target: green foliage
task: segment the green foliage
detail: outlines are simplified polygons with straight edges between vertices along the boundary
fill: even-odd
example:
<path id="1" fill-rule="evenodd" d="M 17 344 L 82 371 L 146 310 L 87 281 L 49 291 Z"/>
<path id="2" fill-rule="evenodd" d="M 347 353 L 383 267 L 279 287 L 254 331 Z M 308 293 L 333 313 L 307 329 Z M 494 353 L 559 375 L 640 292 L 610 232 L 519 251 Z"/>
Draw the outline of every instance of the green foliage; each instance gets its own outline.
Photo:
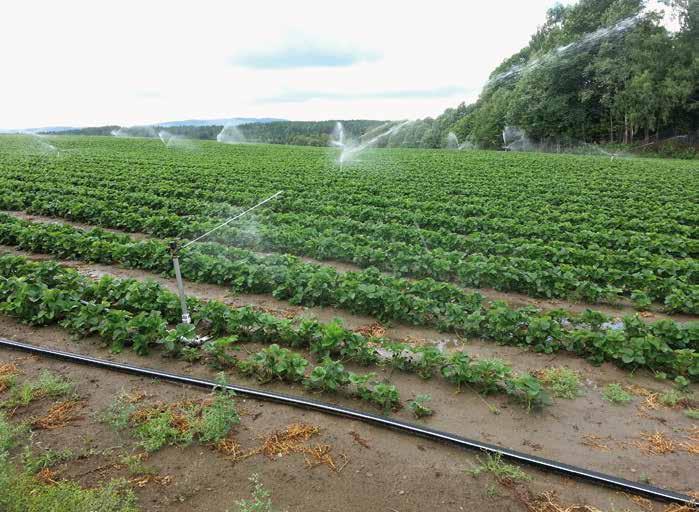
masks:
<path id="1" fill-rule="evenodd" d="M 316 366 L 304 381 L 304 385 L 309 389 L 331 392 L 335 392 L 349 384 L 349 372 L 347 372 L 342 364 L 329 358 L 325 358 L 320 365 Z"/>
<path id="2" fill-rule="evenodd" d="M 25 382 L 21 385 L 12 387 L 8 398 L 0 403 L 0 407 L 9 409 L 26 406 L 33 401 L 48 397 L 53 399 L 69 395 L 74 392 L 75 385 L 71 382 L 63 377 L 43 370 L 37 379 Z"/>
<path id="3" fill-rule="evenodd" d="M 685 415 L 689 418 L 695 420 L 699 420 L 699 409 L 691 408 L 689 408 L 685 410 Z"/>
<path id="4" fill-rule="evenodd" d="M 483 460 L 478 456 L 479 465 L 468 472 L 473 476 L 476 477 L 483 473 L 489 473 L 495 477 L 498 481 L 505 482 L 526 482 L 531 480 L 531 477 L 517 466 L 509 464 L 503 461 L 500 454 L 487 454 Z"/>
<path id="5" fill-rule="evenodd" d="M 214 443 L 226 437 L 234 426 L 240 422 L 232 391 L 215 391 L 210 400 L 175 403 L 170 406 L 150 408 L 146 406 L 140 412 L 125 393 L 121 395 L 100 415 L 100 420 L 119 430 L 129 430 L 134 437 L 139 440 L 140 446 L 148 452 L 154 452 L 167 445 L 188 445 L 196 440 L 202 443 Z"/>
<path id="6" fill-rule="evenodd" d="M 251 483 L 251 493 L 252 495 L 250 499 L 244 499 L 236 502 L 237 512 L 274 512 L 272 502 L 270 498 L 271 494 L 263 485 L 258 474 L 253 474 L 249 479 Z"/>
<path id="7" fill-rule="evenodd" d="M 538 380 L 530 374 L 524 373 L 506 381 L 505 384 L 507 394 L 517 401 L 524 404 L 528 411 L 535 407 L 541 407 L 550 404 L 550 400 L 547 394 Z"/>
<path id="8" fill-rule="evenodd" d="M 308 361 L 298 354 L 292 352 L 288 349 L 279 347 L 277 344 L 273 344 L 268 347 L 254 354 L 245 360 L 238 361 L 238 368 L 245 374 L 255 375 L 261 382 L 267 382 L 276 378 L 280 380 L 291 382 L 296 382 L 301 381 L 304 377 Z"/>
<path id="9" fill-rule="evenodd" d="M 0 455 L 4 452 L 9 451 L 15 444 L 18 438 L 26 429 L 22 426 L 15 426 L 8 420 L 4 412 L 0 410 Z"/>
<path id="10" fill-rule="evenodd" d="M 433 410 L 425 404 L 431 400 L 431 396 L 426 394 L 416 396 L 414 400 L 409 401 L 408 406 L 413 413 L 416 418 L 420 418 L 433 415 Z"/>
<path id="11" fill-rule="evenodd" d="M 604 399 L 614 404 L 621 405 L 627 404 L 633 400 L 633 396 L 629 393 L 623 389 L 621 385 L 617 383 L 609 383 L 603 390 L 602 395 Z"/>
<path id="12" fill-rule="evenodd" d="M 85 489 L 73 482 L 67 481 L 61 481 L 55 484 L 42 483 L 29 473 L 16 470 L 13 464 L 7 460 L 7 454 L 0 454 L 0 509 L 6 512 L 41 512 L 45 511 L 64 512 L 92 512 L 96 510 L 107 512 L 137 512 L 136 500 L 133 492 L 129 490 L 125 482 L 114 481 L 91 489 Z"/>
<path id="13" fill-rule="evenodd" d="M 34 453 L 28 445 L 22 455 L 22 462 L 26 471 L 31 474 L 35 474 L 43 469 L 52 467 L 63 462 L 74 460 L 76 457 L 75 453 L 68 449 L 57 451 L 50 449 L 44 450 L 39 453 Z"/>
<path id="14" fill-rule="evenodd" d="M 541 371 L 540 380 L 546 387 L 550 389 L 553 395 L 558 398 L 573 399 L 582 394 L 580 379 L 578 373 L 567 368 L 560 367 L 558 368 L 548 368 Z"/>

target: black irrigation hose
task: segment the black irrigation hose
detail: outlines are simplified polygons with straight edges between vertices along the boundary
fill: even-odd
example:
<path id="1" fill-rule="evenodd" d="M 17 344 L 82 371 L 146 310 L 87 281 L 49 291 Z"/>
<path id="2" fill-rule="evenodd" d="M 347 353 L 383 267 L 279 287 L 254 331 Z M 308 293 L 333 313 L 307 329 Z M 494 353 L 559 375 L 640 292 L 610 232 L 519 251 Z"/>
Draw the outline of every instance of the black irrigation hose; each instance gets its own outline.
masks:
<path id="1" fill-rule="evenodd" d="M 653 486 L 635 482 L 590 470 L 504 448 L 399 420 L 319 401 L 241 386 L 228 384 L 224 387 L 237 393 L 257 399 L 271 401 L 353 419 L 423 437 L 431 440 L 444 442 L 464 448 L 481 450 L 488 453 L 500 455 L 510 460 L 531 465 L 541 470 L 555 472 L 563 475 L 658 500 L 672 502 L 692 506 L 698 503 L 690 496 Z M 210 389 L 222 386 L 215 382 L 153 369 L 145 368 L 63 351 L 40 347 L 0 337 L 0 347 L 14 349 L 96 367 Z"/>

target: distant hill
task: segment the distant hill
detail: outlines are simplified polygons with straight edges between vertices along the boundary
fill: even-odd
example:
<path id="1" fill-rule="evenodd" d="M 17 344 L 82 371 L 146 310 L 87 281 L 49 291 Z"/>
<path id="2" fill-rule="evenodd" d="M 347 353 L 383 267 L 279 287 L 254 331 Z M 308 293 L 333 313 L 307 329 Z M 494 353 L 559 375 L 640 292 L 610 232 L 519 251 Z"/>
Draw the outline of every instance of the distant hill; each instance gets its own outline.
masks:
<path id="1" fill-rule="evenodd" d="M 163 127 L 194 126 L 235 126 L 245 124 L 250 124 L 254 123 L 258 124 L 262 124 L 281 121 L 285 121 L 284 119 L 274 118 L 242 118 L 228 118 L 212 119 L 196 120 L 192 119 L 188 120 L 164 122 L 160 123 L 155 123 L 155 125 Z"/>

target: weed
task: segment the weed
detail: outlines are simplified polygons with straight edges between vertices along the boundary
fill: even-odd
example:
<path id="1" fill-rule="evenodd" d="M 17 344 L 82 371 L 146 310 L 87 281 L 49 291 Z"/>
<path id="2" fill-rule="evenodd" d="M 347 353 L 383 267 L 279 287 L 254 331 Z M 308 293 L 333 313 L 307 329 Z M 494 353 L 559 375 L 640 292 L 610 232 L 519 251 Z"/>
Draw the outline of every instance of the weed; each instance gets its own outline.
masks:
<path id="1" fill-rule="evenodd" d="M 523 482 L 531 480 L 531 477 L 517 466 L 509 464 L 503 461 L 500 454 L 491 455 L 487 454 L 484 462 L 480 457 L 477 458 L 479 465 L 473 469 L 468 471 L 472 476 L 476 477 L 485 472 L 492 474 L 499 482 Z"/>
<path id="2" fill-rule="evenodd" d="M 240 420 L 233 397 L 233 392 L 217 392 L 211 404 L 202 408 L 200 420 L 192 427 L 201 442 L 216 442 L 227 436 L 233 426 L 239 423 Z"/>
<path id="3" fill-rule="evenodd" d="M 14 386 L 11 390 L 10 395 L 7 400 L 0 403 L 0 407 L 11 409 L 13 408 L 25 406 L 34 401 L 45 397 L 56 398 L 71 394 L 74 390 L 74 384 L 63 377 L 55 375 L 47 371 L 43 371 L 37 379 L 32 381 L 26 382 L 20 386 Z"/>
<path id="4" fill-rule="evenodd" d="M 660 402 L 664 405 L 668 407 L 674 407 L 686 399 L 685 395 L 676 389 L 672 389 L 665 392 L 660 395 Z"/>
<path id="5" fill-rule="evenodd" d="M 603 398 L 608 401 L 614 404 L 626 404 L 632 401 L 633 398 L 631 394 L 625 391 L 620 384 L 616 383 L 606 385 L 602 393 Z"/>
<path id="6" fill-rule="evenodd" d="M 495 485 L 491 484 L 489 484 L 486 488 L 486 495 L 490 498 L 495 498 L 500 496 L 500 493 L 498 489 Z"/>
<path id="7" fill-rule="evenodd" d="M 193 439 L 192 433 L 187 429 L 181 431 L 173 426 L 175 419 L 174 415 L 170 410 L 166 410 L 153 415 L 135 428 L 134 434 L 140 441 L 140 446 L 148 452 L 154 452 L 166 445 L 173 445 L 177 444 L 186 445 L 191 443 Z"/>
<path id="8" fill-rule="evenodd" d="M 272 503 L 270 497 L 270 493 L 263 485 L 258 474 L 253 474 L 249 479 L 252 489 L 252 495 L 251 499 L 244 499 L 236 502 L 238 512 L 273 512 Z"/>
<path id="9" fill-rule="evenodd" d="M 0 454 L 9 450 L 13 447 L 17 439 L 26 429 L 25 425 L 16 426 L 9 422 L 6 417 L 4 412 L 0 410 Z"/>
<path id="10" fill-rule="evenodd" d="M 685 414 L 688 418 L 696 420 L 699 420 L 699 409 L 691 408 L 685 410 Z"/>
<path id="11" fill-rule="evenodd" d="M 580 381 L 578 373 L 567 368 L 561 367 L 557 368 L 550 368 L 542 370 L 539 374 L 539 378 L 544 385 L 549 388 L 555 397 L 567 399 L 573 399 L 582 394 Z"/>
<path id="12" fill-rule="evenodd" d="M 139 441 L 140 446 L 148 452 L 156 451 L 166 445 L 189 445 L 196 439 L 203 443 L 215 443 L 226 437 L 234 425 L 239 423 L 239 417 L 231 391 L 216 391 L 212 398 L 195 401 L 184 401 L 171 404 L 162 404 L 138 409 L 129 400 L 128 395 L 122 394 L 101 414 L 101 420 L 119 430 L 130 428 L 132 433 Z"/>
<path id="13" fill-rule="evenodd" d="M 136 454 L 132 455 L 126 455 L 120 459 L 120 463 L 125 465 L 130 476 L 136 476 L 153 475 L 157 474 L 157 470 L 151 466 L 147 466 L 143 461 L 144 457 L 143 454 Z"/>
<path id="14" fill-rule="evenodd" d="M 129 424 L 129 420 L 132 414 L 136 411 L 136 407 L 129 399 L 128 395 L 123 391 L 110 406 L 102 412 L 99 416 L 100 421 L 109 425 L 116 430 L 124 430 Z"/>
<path id="15" fill-rule="evenodd" d="M 414 400 L 410 401 L 408 405 L 411 410 L 416 418 L 421 418 L 427 416 L 433 415 L 433 410 L 424 404 L 431 400 L 431 396 L 426 394 L 422 395 L 418 395 Z"/>
<path id="16" fill-rule="evenodd" d="M 202 356 L 200 348 L 186 346 L 182 348 L 180 353 L 180 357 L 184 360 L 190 363 L 196 362 L 200 360 Z"/>
<path id="17" fill-rule="evenodd" d="M 71 450 L 67 449 L 60 451 L 56 451 L 52 449 L 48 449 L 38 454 L 34 453 L 29 446 L 27 446 L 22 454 L 22 459 L 23 465 L 26 471 L 32 474 L 35 474 L 44 469 L 52 467 L 64 462 L 73 460 L 77 457 Z"/>
<path id="18" fill-rule="evenodd" d="M 92 512 L 98 510 L 102 512 L 137 512 L 136 501 L 134 494 L 126 488 L 126 483 L 117 481 L 111 482 L 96 488 L 84 489 L 74 482 L 66 481 L 61 481 L 54 483 L 46 483 L 41 481 L 28 472 L 16 470 L 14 465 L 8 461 L 5 454 L 0 453 L 0 509 L 7 512 L 48 511 Z"/>

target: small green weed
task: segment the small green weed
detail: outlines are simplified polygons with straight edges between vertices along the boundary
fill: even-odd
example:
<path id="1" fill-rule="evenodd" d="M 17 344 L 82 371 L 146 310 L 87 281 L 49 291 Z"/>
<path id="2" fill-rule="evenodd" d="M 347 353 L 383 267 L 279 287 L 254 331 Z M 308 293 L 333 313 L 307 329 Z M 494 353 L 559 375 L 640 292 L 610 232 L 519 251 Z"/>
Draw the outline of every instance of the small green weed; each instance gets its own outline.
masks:
<path id="1" fill-rule="evenodd" d="M 699 420 L 699 409 L 689 408 L 685 410 L 685 415 L 689 418 L 695 420 Z"/>
<path id="2" fill-rule="evenodd" d="M 633 396 L 629 393 L 623 389 L 621 385 L 617 383 L 613 383 L 606 385 L 602 392 L 602 397 L 606 400 L 614 404 L 620 405 L 629 403 L 633 400 Z"/>
<path id="3" fill-rule="evenodd" d="M 47 371 L 42 371 L 38 379 L 26 382 L 19 386 L 12 386 L 9 398 L 1 403 L 0 407 L 11 409 L 17 407 L 23 407 L 36 400 L 47 397 L 52 398 L 56 398 L 68 395 L 74 392 L 75 387 L 73 383 L 63 377 L 55 375 Z"/>
<path id="4" fill-rule="evenodd" d="M 154 468 L 146 465 L 143 461 L 143 454 L 135 454 L 133 455 L 126 455 L 120 459 L 120 463 L 126 467 L 130 476 L 140 476 L 157 474 L 158 471 Z"/>
<path id="5" fill-rule="evenodd" d="M 531 480 L 531 477 L 517 466 L 509 464 L 503 461 L 500 454 L 491 455 L 487 454 L 484 462 L 479 456 L 477 459 L 480 464 L 469 472 L 472 476 L 476 477 L 483 473 L 491 473 L 499 482 L 523 482 Z"/>
<path id="6" fill-rule="evenodd" d="M 555 397 L 567 399 L 573 399 L 582 394 L 582 390 L 578 373 L 567 368 L 561 367 L 557 368 L 550 368 L 542 370 L 539 374 L 539 379 L 545 386 L 549 388 Z"/>
<path id="7" fill-rule="evenodd" d="M 252 488 L 252 497 L 249 499 L 244 499 L 236 502 L 237 512 L 274 512 L 273 506 L 270 497 L 270 493 L 263 485 L 258 474 L 254 474 L 249 478 Z"/>
<path id="8" fill-rule="evenodd" d="M 68 449 L 60 451 L 56 451 L 52 449 L 45 450 L 38 454 L 33 452 L 29 446 L 27 446 L 22 455 L 22 461 L 26 471 L 32 474 L 36 474 L 43 469 L 52 467 L 63 462 L 74 460 L 76 456 L 72 451 Z"/>

